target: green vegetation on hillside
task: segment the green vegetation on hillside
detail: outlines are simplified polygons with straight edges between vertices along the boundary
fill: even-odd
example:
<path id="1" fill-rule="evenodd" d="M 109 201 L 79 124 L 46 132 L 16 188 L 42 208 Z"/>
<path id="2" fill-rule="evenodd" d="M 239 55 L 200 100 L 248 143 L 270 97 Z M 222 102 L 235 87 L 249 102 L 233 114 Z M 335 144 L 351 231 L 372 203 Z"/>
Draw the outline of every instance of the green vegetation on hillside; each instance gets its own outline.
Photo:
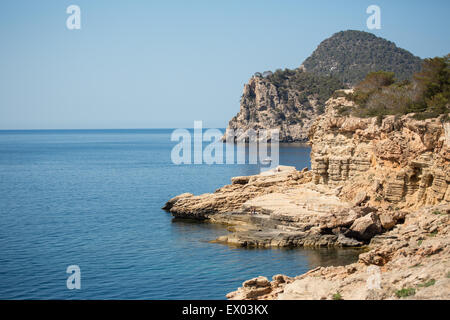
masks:
<path id="1" fill-rule="evenodd" d="M 413 73 L 420 70 L 421 59 L 415 56 L 406 50 L 399 48 L 392 42 L 369 33 L 355 30 L 340 31 L 322 42 L 313 53 L 313 54 L 304 61 L 303 65 L 307 71 L 317 74 L 324 75 L 332 75 L 349 85 L 354 85 L 363 79 L 370 72 L 382 70 L 394 72 L 396 78 L 400 80 L 410 79 Z"/>
<path id="2" fill-rule="evenodd" d="M 267 80 L 276 86 L 279 95 L 282 100 L 287 101 L 289 98 L 288 93 L 293 91 L 297 95 L 299 102 L 306 106 L 309 106 L 309 96 L 317 100 L 319 107 L 318 113 L 323 113 L 323 106 L 333 93 L 335 91 L 344 87 L 340 81 L 336 78 L 331 76 L 325 76 L 317 75 L 298 69 L 291 70 L 287 69 L 283 70 L 279 69 L 273 73 L 266 76 Z"/>
<path id="3" fill-rule="evenodd" d="M 412 81 L 397 81 L 394 77 L 394 73 L 382 71 L 374 72 L 369 73 L 363 81 L 356 85 L 353 94 L 347 95 L 347 97 L 356 103 L 359 107 L 352 110 L 346 109 L 341 109 L 340 114 L 346 114 L 351 113 L 356 116 L 363 117 L 382 117 L 385 115 L 402 115 L 410 113 L 415 113 L 415 119 L 422 119 L 433 118 L 445 114 L 444 121 L 448 121 L 448 114 L 450 111 L 450 55 L 446 55 L 448 56 L 425 59 L 422 66 L 422 70 L 414 75 Z"/>

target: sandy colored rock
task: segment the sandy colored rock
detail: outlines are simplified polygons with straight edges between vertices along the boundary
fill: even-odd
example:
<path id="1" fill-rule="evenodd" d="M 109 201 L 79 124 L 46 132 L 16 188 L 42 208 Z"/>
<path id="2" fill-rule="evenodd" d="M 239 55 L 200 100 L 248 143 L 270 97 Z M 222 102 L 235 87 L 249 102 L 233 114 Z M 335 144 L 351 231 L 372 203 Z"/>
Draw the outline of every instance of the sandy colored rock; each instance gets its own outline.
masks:
<path id="1" fill-rule="evenodd" d="M 296 280 L 285 287 L 284 291 L 278 295 L 277 300 L 325 300 L 330 298 L 329 296 L 331 292 L 336 292 L 337 289 L 336 282 L 324 279 L 318 278 L 317 279 L 311 278 L 306 278 L 302 279 Z"/>
<path id="2" fill-rule="evenodd" d="M 262 135 L 262 130 L 269 132 L 273 129 L 278 129 L 280 134 L 279 138 L 281 142 L 306 142 L 308 135 L 308 130 L 318 115 L 316 99 L 312 95 L 307 98 L 309 108 L 299 97 L 295 90 L 288 89 L 289 101 L 281 100 L 277 87 L 265 78 L 257 77 L 252 77 L 244 87 L 240 105 L 240 110 L 237 115 L 230 120 L 223 139 L 231 139 L 235 141 L 249 138 L 249 129 Z M 235 132 L 235 136 L 230 134 L 231 130 Z"/>
<path id="3" fill-rule="evenodd" d="M 396 221 L 392 215 L 388 213 L 383 213 L 378 217 L 380 218 L 380 222 L 382 226 L 385 230 L 389 230 L 393 228 L 395 226 L 396 222 Z"/>
<path id="4" fill-rule="evenodd" d="M 376 213 L 371 213 L 355 220 L 349 230 L 349 234 L 353 237 L 359 240 L 370 240 L 374 236 L 382 232 L 382 226 L 379 218 Z"/>
<path id="5" fill-rule="evenodd" d="M 327 101 L 325 114 L 317 119 L 311 127 L 309 136 L 312 147 L 311 156 L 312 178 L 315 183 L 337 186 L 343 186 L 340 196 L 355 203 L 363 202 L 360 199 L 366 191 L 370 204 L 379 206 L 381 201 L 405 207 L 417 208 L 423 205 L 435 205 L 444 200 L 449 202 L 449 165 L 447 136 L 448 126 L 438 118 L 416 121 L 411 115 L 399 116 L 385 116 L 381 124 L 374 118 L 358 118 L 350 116 L 339 116 L 338 111 L 341 106 L 355 107 L 354 103 L 342 97 Z"/>
<path id="6" fill-rule="evenodd" d="M 353 204 L 356 206 L 358 206 L 362 204 L 367 198 L 367 193 L 364 191 L 359 191 L 353 201 Z"/>
<path id="7" fill-rule="evenodd" d="M 341 200 L 337 195 L 335 188 L 324 185 L 316 185 L 310 182 L 311 172 L 306 170 L 298 171 L 294 167 L 282 166 L 277 167 L 254 176 L 232 178 L 232 184 L 219 189 L 214 193 L 195 196 L 184 194 L 176 197 L 168 201 L 164 208 L 178 218 L 198 219 L 226 225 L 233 227 L 230 234 L 217 238 L 215 242 L 244 247 L 342 247 L 359 246 L 363 243 L 359 239 L 344 235 L 355 220 L 377 209 L 359 207 L 352 209 L 352 204 Z M 371 239 L 366 235 L 365 241 Z M 334 228 L 334 232 L 329 231 Z"/>

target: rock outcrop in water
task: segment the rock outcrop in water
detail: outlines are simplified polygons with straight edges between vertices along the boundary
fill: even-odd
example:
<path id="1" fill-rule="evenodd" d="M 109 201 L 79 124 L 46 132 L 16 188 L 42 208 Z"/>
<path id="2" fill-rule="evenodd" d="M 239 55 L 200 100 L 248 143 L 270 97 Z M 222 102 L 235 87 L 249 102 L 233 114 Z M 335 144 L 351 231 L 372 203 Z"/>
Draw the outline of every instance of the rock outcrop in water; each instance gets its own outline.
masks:
<path id="1" fill-rule="evenodd" d="M 227 225 L 232 232 L 227 236 L 221 237 L 216 241 L 238 246 L 255 247 L 320 246 L 356 246 L 362 244 L 358 241 L 329 233 L 322 233 L 319 227 L 327 218 L 331 210 L 337 214 L 350 208 L 351 204 L 339 200 L 332 189 L 311 184 L 311 172 L 304 170 L 300 172 L 293 167 L 280 166 L 275 169 L 254 176 L 233 178 L 231 184 L 217 190 L 213 193 L 196 196 L 189 194 L 183 194 L 168 201 L 163 209 L 170 211 L 174 217 L 179 218 L 198 219 Z M 362 209 L 354 212 L 354 218 L 363 215 Z"/>
<path id="2" fill-rule="evenodd" d="M 170 211 L 175 218 L 182 218 L 204 220 L 229 226 L 231 233 L 216 240 L 218 242 L 239 246 L 254 247 L 277 247 L 300 246 L 314 247 L 349 246 L 358 246 L 363 243 L 356 238 L 364 239 L 371 228 L 369 226 L 354 233 L 355 237 L 349 239 L 337 228 L 342 225 L 349 226 L 356 220 L 368 213 L 378 211 L 373 208 L 355 207 L 350 203 L 342 201 L 337 197 L 335 189 L 311 183 L 312 172 L 306 170 L 298 171 L 293 167 L 280 166 L 275 169 L 254 176 L 233 178 L 231 184 L 217 190 L 213 193 L 196 196 L 189 194 L 182 194 L 168 201 L 163 209 Z M 334 221 L 334 232 L 331 225 L 330 220 Z"/>
<path id="3" fill-rule="evenodd" d="M 353 201 L 343 201 L 337 196 L 341 191 L 340 187 L 317 185 L 312 182 L 313 172 L 306 169 L 300 172 L 293 167 L 280 166 L 275 169 L 254 176 L 233 178 L 232 183 L 217 190 L 213 193 L 196 196 L 189 194 L 182 194 L 168 201 L 163 209 L 170 211 L 175 218 L 205 220 L 209 222 L 223 224 L 229 226 L 230 234 L 218 238 L 215 242 L 244 247 L 347 247 L 360 246 L 377 234 L 390 229 L 398 222 L 404 220 L 405 211 L 398 211 L 391 213 L 387 210 L 375 208 L 367 203 L 366 198 Z"/>

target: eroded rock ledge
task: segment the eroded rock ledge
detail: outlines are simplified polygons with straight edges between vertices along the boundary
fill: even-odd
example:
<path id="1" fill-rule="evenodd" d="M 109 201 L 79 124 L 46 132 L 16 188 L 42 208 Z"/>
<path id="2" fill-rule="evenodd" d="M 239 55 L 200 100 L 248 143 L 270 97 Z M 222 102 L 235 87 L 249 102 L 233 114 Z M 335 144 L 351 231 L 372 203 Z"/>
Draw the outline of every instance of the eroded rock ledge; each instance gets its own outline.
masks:
<path id="1" fill-rule="evenodd" d="M 313 184 L 312 179 L 313 173 L 305 169 L 299 172 L 293 167 L 280 166 L 269 171 L 253 176 L 232 178 L 232 184 L 219 189 L 215 193 L 196 196 L 189 194 L 182 194 L 168 201 L 163 209 L 170 211 L 174 217 L 203 220 L 228 225 L 231 233 L 216 240 L 218 242 L 239 246 L 256 247 L 291 247 L 295 246 L 318 247 L 342 247 L 359 246 L 368 241 L 375 235 L 390 229 L 398 222 L 403 221 L 405 213 L 401 210 L 393 213 L 368 205 L 366 194 L 359 194 L 352 202 L 342 201 L 338 196 L 340 188 Z"/>

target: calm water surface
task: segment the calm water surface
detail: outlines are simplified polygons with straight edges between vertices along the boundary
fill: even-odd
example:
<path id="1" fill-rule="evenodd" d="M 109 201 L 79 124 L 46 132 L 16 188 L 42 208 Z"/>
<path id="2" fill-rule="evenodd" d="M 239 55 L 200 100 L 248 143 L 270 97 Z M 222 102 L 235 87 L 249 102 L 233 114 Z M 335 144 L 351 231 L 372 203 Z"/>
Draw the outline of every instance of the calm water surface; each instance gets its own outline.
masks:
<path id="1" fill-rule="evenodd" d="M 324 250 L 238 249 L 208 242 L 227 232 L 221 227 L 209 224 L 173 221 L 170 215 L 160 209 L 169 198 L 184 192 L 199 194 L 212 191 L 230 182 L 232 176 L 256 174 L 261 169 L 256 165 L 173 165 L 170 159 L 171 148 L 177 143 L 170 141 L 171 130 L 86 130 L 82 131 L 0 131 L 0 299 L 224 299 L 225 294 L 237 288 L 244 280 L 261 275 L 269 277 L 279 273 L 295 276 L 319 265 L 333 265 L 349 263 L 355 259 L 357 250 Z M 280 163 L 301 168 L 309 166 L 309 147 L 289 146 L 280 148 Z M 68 290 L 66 286 L 66 268 L 70 265 L 79 265 L 81 269 L 81 290 Z"/>

